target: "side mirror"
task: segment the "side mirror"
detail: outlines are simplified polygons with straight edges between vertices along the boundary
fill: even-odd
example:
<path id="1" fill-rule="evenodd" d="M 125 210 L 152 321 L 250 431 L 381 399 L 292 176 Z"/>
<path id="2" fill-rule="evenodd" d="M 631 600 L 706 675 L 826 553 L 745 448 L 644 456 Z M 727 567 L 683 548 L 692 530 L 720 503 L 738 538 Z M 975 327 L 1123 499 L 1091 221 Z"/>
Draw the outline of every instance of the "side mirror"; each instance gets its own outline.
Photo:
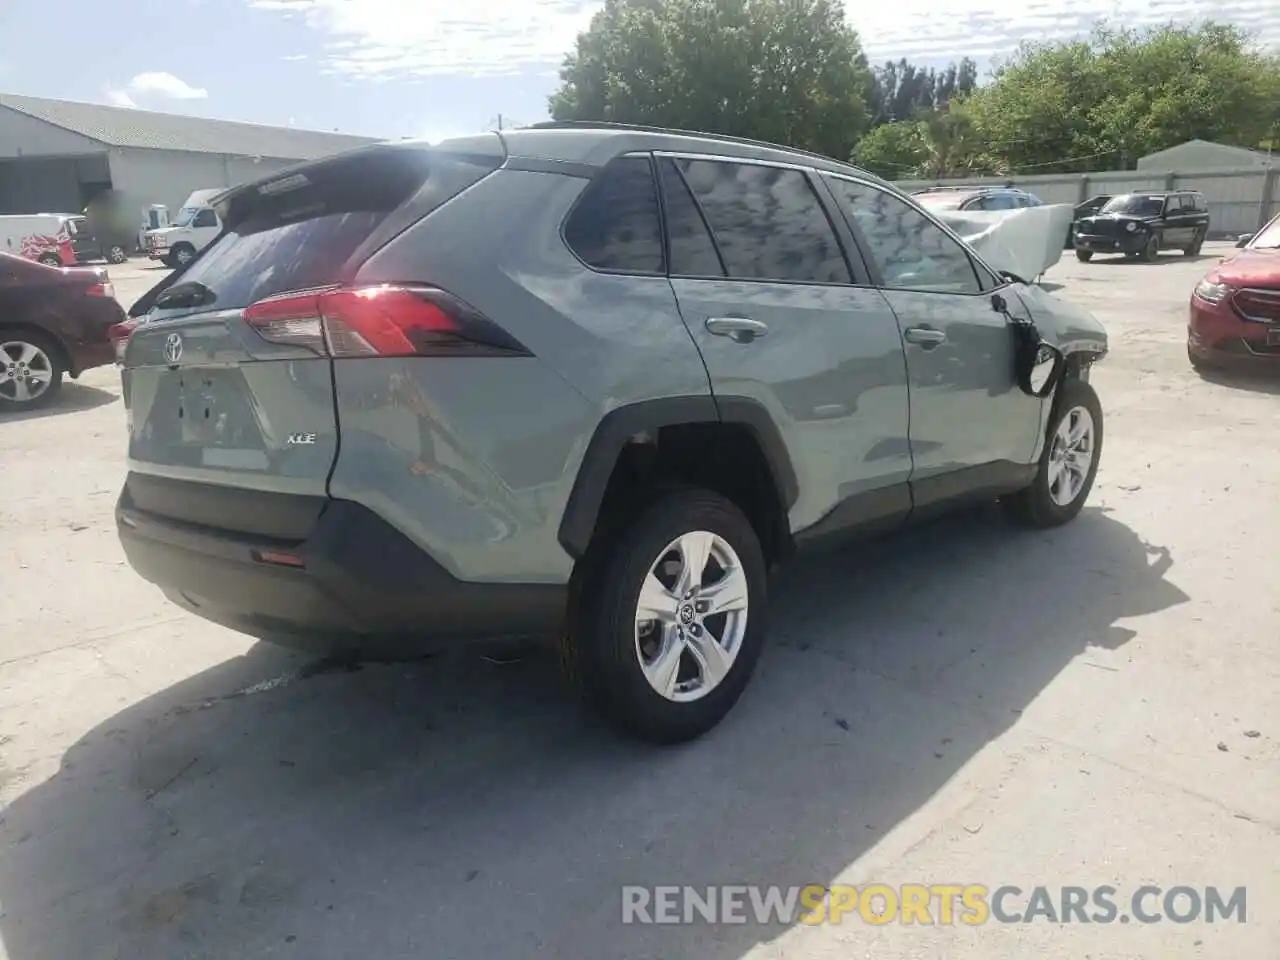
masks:
<path id="1" fill-rule="evenodd" d="M 1242 234 L 1239 235 L 1235 244 L 1236 248 L 1241 248 L 1247 245 L 1253 238 L 1255 234 Z"/>
<path id="2" fill-rule="evenodd" d="M 1065 365 L 1065 357 L 1059 349 L 1041 340 L 1023 386 L 1024 391 L 1035 397 L 1042 398 L 1048 395 L 1056 384 Z"/>

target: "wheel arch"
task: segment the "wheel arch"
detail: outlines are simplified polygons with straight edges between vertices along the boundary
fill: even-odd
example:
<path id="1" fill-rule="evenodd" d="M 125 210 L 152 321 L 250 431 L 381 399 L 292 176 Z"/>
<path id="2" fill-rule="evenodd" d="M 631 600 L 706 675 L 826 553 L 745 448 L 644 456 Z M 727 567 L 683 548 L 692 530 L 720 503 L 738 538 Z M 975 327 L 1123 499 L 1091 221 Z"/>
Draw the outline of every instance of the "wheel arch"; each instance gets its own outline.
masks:
<path id="1" fill-rule="evenodd" d="M 614 472 L 631 444 L 656 444 L 659 433 L 669 428 L 735 426 L 749 435 L 762 457 L 784 516 L 798 499 L 798 483 L 791 459 L 776 423 L 760 401 L 743 397 L 715 397 L 709 395 L 670 397 L 636 402 L 611 410 L 597 426 L 589 442 L 558 529 L 558 541 L 575 560 L 584 556 L 593 540 Z"/>

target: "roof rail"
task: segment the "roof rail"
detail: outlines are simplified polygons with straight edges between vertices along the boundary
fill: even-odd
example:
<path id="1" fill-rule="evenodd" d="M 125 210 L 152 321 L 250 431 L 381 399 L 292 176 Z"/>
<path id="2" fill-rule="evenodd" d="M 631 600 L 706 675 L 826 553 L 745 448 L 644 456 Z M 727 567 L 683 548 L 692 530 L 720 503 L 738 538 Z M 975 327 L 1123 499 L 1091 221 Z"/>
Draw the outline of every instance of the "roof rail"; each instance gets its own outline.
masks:
<path id="1" fill-rule="evenodd" d="M 925 187 L 915 191 L 915 194 L 924 193 L 954 191 L 1012 190 L 1017 190 L 1023 192 L 1022 188 L 1009 184 L 957 184 L 953 185 L 937 185 Z"/>
<path id="2" fill-rule="evenodd" d="M 620 132 L 630 132 L 684 135 L 717 141 L 777 150 L 862 170 L 854 164 L 812 151 L 767 141 L 710 132 L 649 125 L 628 124 L 609 121 L 580 120 L 576 121 L 542 121 L 518 129 L 581 129 L 614 130 Z"/>

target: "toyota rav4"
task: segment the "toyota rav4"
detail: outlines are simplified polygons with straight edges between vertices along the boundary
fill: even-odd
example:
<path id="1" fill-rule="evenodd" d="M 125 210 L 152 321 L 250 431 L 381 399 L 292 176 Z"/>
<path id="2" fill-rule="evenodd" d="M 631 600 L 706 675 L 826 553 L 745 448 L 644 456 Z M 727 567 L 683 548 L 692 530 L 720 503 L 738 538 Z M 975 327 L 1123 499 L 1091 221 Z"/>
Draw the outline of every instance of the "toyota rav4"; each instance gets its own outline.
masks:
<path id="1" fill-rule="evenodd" d="M 764 643 L 767 571 L 802 547 L 902 525 L 964 502 L 1000 499 L 1019 523 L 1047 528 L 1073 519 L 1088 497 L 1102 451 L 1103 417 L 1088 371 L 1107 350 L 1105 332 L 1089 314 L 992 270 L 957 236 L 899 190 L 863 171 L 816 155 L 747 140 L 609 124 L 550 124 L 441 142 L 377 144 L 272 175 L 214 198 L 223 229 L 210 246 L 139 301 L 121 364 L 129 427 L 128 472 L 116 511 L 119 535 L 131 566 L 187 611 L 267 641 L 368 657 L 405 656 L 449 640 L 557 636 L 571 674 L 598 709 L 625 732 L 658 742 L 689 740 L 719 723 L 745 688 Z"/>

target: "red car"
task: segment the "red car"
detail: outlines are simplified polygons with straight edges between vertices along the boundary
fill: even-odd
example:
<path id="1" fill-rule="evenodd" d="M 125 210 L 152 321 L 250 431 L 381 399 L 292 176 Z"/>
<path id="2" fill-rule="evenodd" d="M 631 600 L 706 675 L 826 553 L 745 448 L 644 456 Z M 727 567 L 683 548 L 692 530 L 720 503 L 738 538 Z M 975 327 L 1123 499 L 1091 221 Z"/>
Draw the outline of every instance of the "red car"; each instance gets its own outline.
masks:
<path id="1" fill-rule="evenodd" d="M 1228 366 L 1280 369 L 1280 215 L 1277 215 L 1236 253 L 1224 259 L 1205 276 L 1191 296 L 1187 346 L 1190 363 L 1197 368 Z"/>
<path id="2" fill-rule="evenodd" d="M 6 253 L 0 253 L 0 413 L 46 406 L 58 395 L 64 374 L 76 379 L 83 371 L 115 362 L 115 351 L 107 330 L 126 318 L 104 267 L 51 267 Z"/>

